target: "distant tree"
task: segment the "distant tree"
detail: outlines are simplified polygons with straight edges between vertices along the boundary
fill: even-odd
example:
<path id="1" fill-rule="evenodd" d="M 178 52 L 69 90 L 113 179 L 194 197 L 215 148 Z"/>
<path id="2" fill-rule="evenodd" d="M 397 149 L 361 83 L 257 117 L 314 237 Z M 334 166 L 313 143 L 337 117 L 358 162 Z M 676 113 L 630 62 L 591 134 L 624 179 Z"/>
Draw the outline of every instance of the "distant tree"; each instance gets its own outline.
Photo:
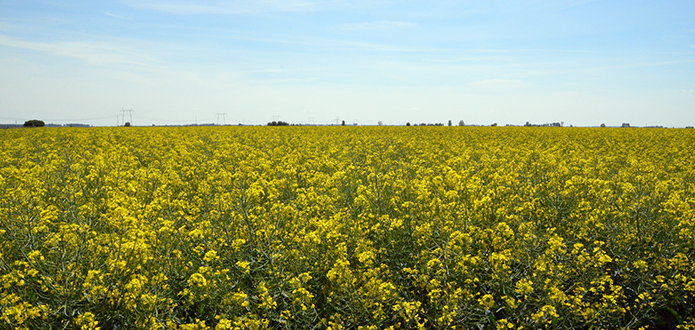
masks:
<path id="1" fill-rule="evenodd" d="M 491 123 L 491 127 L 496 127 L 497 125 L 497 123 L 493 123 L 492 125 Z"/>
<path id="2" fill-rule="evenodd" d="M 465 126 L 465 124 L 463 120 L 460 120 L 458 124 L 458 126 Z"/>
<path id="3" fill-rule="evenodd" d="M 342 120 L 341 126 L 345 126 L 346 125 L 345 120 Z"/>
<path id="4" fill-rule="evenodd" d="M 124 126 L 126 127 L 130 127 L 131 125 L 131 123 L 129 122 L 125 122 Z"/>
<path id="5" fill-rule="evenodd" d="M 452 126 L 452 120 L 448 120 L 448 126 Z"/>
<path id="6" fill-rule="evenodd" d="M 407 121 L 406 126 L 411 126 L 410 122 L 408 122 Z"/>
<path id="7" fill-rule="evenodd" d="M 606 127 L 605 123 L 602 123 L 600 126 L 600 127 L 605 128 Z"/>
<path id="8" fill-rule="evenodd" d="M 34 119 L 32 120 L 24 121 L 26 122 L 22 125 L 25 127 L 44 127 L 45 125 L 45 123 L 43 121 Z"/>
<path id="9" fill-rule="evenodd" d="M 378 126 L 383 126 L 383 122 L 382 121 L 378 121 Z"/>
<path id="10" fill-rule="evenodd" d="M 267 124 L 267 126 L 289 126 L 290 124 L 286 122 L 282 121 L 272 121 Z"/>

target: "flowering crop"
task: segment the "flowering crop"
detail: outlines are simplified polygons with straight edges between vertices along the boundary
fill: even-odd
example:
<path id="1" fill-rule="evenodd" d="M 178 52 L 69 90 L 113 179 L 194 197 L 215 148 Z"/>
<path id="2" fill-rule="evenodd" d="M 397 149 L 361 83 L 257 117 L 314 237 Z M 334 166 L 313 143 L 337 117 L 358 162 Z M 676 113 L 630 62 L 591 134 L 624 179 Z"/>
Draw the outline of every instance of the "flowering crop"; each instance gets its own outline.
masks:
<path id="1" fill-rule="evenodd" d="M 682 129 L 407 127 L 226 127 L 132 128 L 58 128 L 2 130 L 0 138 L 0 328 L 149 329 L 439 329 L 462 328 L 512 329 L 531 328 L 695 328 L 695 152 L 695 131 Z"/>

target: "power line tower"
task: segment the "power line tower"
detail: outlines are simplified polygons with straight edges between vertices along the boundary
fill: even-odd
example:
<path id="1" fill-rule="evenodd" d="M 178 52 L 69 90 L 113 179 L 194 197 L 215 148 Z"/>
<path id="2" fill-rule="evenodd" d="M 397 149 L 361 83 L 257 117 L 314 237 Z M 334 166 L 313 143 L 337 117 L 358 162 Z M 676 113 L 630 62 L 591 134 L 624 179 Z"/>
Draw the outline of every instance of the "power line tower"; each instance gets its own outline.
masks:
<path id="1" fill-rule="evenodd" d="M 122 109 L 121 111 L 121 115 L 124 123 L 122 124 L 125 124 L 125 114 L 128 113 L 129 113 L 130 117 L 130 121 L 129 122 L 132 126 L 133 122 L 133 118 L 132 118 L 134 110 L 132 108 L 127 110 L 126 109 Z"/>
<path id="2" fill-rule="evenodd" d="M 219 113 L 215 114 L 217 115 L 217 124 L 220 125 L 220 118 L 221 116 L 223 120 L 223 124 L 226 125 L 226 113 Z"/>

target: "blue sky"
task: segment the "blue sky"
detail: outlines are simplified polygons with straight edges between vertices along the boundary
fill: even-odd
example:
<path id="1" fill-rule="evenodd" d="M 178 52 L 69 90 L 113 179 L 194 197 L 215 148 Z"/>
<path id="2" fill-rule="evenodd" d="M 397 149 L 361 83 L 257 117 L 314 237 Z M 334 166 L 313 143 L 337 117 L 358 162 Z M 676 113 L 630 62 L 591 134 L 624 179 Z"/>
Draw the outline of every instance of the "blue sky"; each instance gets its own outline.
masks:
<path id="1" fill-rule="evenodd" d="M 117 125 L 121 109 L 133 109 L 134 125 L 203 123 L 262 124 L 275 119 L 296 123 L 330 124 L 340 120 L 365 124 L 443 123 L 462 120 L 469 124 L 513 124 L 559 122 L 577 126 L 619 125 L 625 121 L 637 126 L 654 125 L 681 127 L 695 123 L 695 1 L 550 1 L 530 0 L 508 1 L 321 1 L 287 0 L 200 1 L 176 0 L 68 1 L 0 0 L 0 124 L 36 118 L 55 123 L 81 122 L 96 125 Z"/>

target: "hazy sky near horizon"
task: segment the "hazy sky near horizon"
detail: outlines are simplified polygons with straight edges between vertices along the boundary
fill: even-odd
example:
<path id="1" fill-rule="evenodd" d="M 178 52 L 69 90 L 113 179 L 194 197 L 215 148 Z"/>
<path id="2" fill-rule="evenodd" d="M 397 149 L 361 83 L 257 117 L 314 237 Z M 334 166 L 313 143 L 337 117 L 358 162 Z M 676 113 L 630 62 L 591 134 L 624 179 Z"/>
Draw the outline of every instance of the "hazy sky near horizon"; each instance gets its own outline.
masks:
<path id="1" fill-rule="evenodd" d="M 121 109 L 133 109 L 133 125 L 205 123 L 260 124 L 276 119 L 294 123 L 330 124 L 340 120 L 365 124 L 443 123 L 462 120 L 469 124 L 512 124 L 560 122 L 577 126 L 618 125 L 626 121 L 635 126 L 656 125 L 679 127 L 695 124 L 695 1 L 593 1 L 573 0 L 463 1 L 355 0 L 239 0 L 235 1 L 143 0 L 98 1 L 84 0 L 0 0 L 0 123 L 13 123 L 35 118 L 54 123 L 80 122 L 95 125 L 117 125 Z"/>

